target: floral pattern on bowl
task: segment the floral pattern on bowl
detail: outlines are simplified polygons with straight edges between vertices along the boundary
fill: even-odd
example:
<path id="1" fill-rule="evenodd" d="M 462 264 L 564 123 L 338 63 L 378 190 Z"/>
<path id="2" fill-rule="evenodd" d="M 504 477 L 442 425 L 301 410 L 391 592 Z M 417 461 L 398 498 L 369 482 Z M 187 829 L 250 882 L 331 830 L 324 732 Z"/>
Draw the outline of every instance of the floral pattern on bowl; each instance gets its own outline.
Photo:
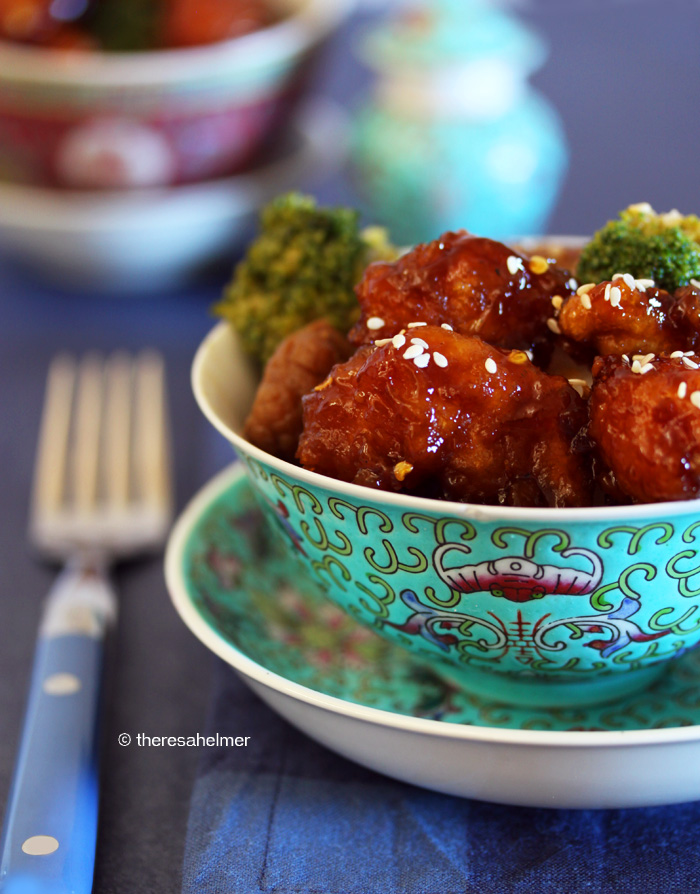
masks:
<path id="1" fill-rule="evenodd" d="M 305 487 L 248 457 L 249 474 L 264 497 L 263 507 L 273 523 L 293 544 L 322 590 L 360 621 L 392 636 L 417 654 L 450 658 L 454 665 L 492 668 L 505 673 L 586 679 L 603 671 L 642 670 L 697 644 L 700 636 L 696 605 L 679 603 L 699 595 L 700 569 L 693 546 L 700 523 L 695 519 L 662 519 L 646 525 L 499 524 L 481 523 L 375 504 L 370 497 L 363 504 Z M 669 593 L 668 600 L 658 600 L 659 588 Z"/>

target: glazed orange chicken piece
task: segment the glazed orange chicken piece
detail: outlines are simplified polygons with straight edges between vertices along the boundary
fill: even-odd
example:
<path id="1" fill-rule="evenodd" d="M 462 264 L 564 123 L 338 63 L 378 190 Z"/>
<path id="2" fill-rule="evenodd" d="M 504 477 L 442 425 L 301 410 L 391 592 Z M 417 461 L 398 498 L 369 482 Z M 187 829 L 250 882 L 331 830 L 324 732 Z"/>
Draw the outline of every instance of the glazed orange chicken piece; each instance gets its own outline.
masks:
<path id="1" fill-rule="evenodd" d="M 588 456 L 572 449 L 572 442 L 587 420 L 585 403 L 564 378 L 543 374 L 522 351 L 507 351 L 488 345 L 479 337 L 462 335 L 441 326 L 409 325 L 403 333 L 361 348 L 350 360 L 335 367 L 328 378 L 302 399 L 304 426 L 297 455 L 302 466 L 328 476 L 369 487 L 452 500 L 494 504 L 568 506 L 589 504 L 591 498 Z"/>
<path id="2" fill-rule="evenodd" d="M 687 347 L 687 338 L 671 316 L 673 298 L 669 293 L 654 287 L 651 280 L 636 280 L 629 274 L 615 275 L 613 281 L 596 284 L 585 284 L 563 302 L 559 312 L 557 322 L 563 336 L 570 341 L 589 348 L 591 352 L 602 355 L 670 352 Z"/>
<path id="3" fill-rule="evenodd" d="M 168 0 L 163 7 L 163 24 L 160 44 L 165 47 L 191 47 L 226 40 L 263 28 L 270 23 L 273 17 L 268 4 L 262 0 Z"/>
<path id="4" fill-rule="evenodd" d="M 671 309 L 670 315 L 677 328 L 684 333 L 687 349 L 700 347 L 700 282 L 692 279 L 689 284 L 676 290 L 674 294 L 674 303 Z"/>
<path id="5" fill-rule="evenodd" d="M 605 490 L 619 501 L 620 497 L 637 502 L 652 502 L 700 497 L 700 355 L 679 351 L 670 356 L 658 357 L 650 354 L 627 361 L 621 357 L 596 358 L 593 368 L 594 380 L 589 403 L 590 421 L 588 433 L 594 444 L 601 467 L 596 473 Z"/>
<path id="6" fill-rule="evenodd" d="M 509 348 L 530 349 L 548 345 L 552 340 L 552 297 L 570 295 L 577 284 L 569 273 L 554 266 L 552 262 L 540 256 L 527 257 L 499 242 L 461 232 L 447 232 L 430 243 L 419 245 L 394 262 L 375 262 L 368 267 L 356 289 L 362 313 L 349 338 L 354 345 L 369 343 L 379 338 L 391 337 L 413 320 L 433 324 L 448 323 L 461 334 L 476 334 L 489 343 Z"/>
<path id="7" fill-rule="evenodd" d="M 302 396 L 325 378 L 335 364 L 349 357 L 351 350 L 344 336 L 324 319 L 313 322 L 285 338 L 276 349 L 266 366 L 244 429 L 244 436 L 253 444 L 281 459 L 293 461 L 302 427 Z"/>

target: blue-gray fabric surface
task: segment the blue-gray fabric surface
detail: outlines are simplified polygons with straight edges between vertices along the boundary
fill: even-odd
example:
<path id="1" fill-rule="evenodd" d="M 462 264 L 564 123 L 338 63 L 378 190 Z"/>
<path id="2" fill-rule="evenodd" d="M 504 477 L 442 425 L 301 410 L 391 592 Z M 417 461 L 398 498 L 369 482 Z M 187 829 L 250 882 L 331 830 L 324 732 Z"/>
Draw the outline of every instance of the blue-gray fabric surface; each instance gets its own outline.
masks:
<path id="1" fill-rule="evenodd" d="M 700 803 L 645 809 L 609 810 L 553 810 L 504 806 L 447 796 L 391 780 L 337 756 L 278 717 L 246 687 L 229 667 L 217 661 L 215 694 L 207 726 L 207 735 L 250 736 L 248 748 L 210 748 L 203 754 L 191 804 L 183 877 L 183 894 L 447 894 L 562 894 L 567 891 L 600 894 L 695 892 L 700 889 L 699 844 Z"/>

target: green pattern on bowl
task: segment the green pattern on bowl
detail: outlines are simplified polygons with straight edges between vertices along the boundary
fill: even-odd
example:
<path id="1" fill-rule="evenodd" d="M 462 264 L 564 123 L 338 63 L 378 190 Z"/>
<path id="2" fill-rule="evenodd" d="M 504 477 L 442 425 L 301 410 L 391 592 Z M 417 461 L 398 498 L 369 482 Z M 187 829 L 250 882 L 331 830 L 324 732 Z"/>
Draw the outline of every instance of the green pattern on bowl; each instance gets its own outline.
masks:
<path id="1" fill-rule="evenodd" d="M 363 502 L 344 498 L 318 487 L 304 487 L 247 456 L 249 472 L 271 522 L 291 542 L 320 587 L 349 613 L 418 654 L 450 661 L 456 667 L 492 670 L 518 678 L 537 677 L 569 682 L 618 673 L 642 671 L 663 660 L 679 655 L 700 641 L 700 620 L 693 599 L 700 594 L 700 577 L 695 540 L 700 525 L 695 516 L 640 525 L 593 522 L 542 523 L 527 520 L 504 523 L 411 510 L 399 505 L 379 505 L 369 490 Z"/>

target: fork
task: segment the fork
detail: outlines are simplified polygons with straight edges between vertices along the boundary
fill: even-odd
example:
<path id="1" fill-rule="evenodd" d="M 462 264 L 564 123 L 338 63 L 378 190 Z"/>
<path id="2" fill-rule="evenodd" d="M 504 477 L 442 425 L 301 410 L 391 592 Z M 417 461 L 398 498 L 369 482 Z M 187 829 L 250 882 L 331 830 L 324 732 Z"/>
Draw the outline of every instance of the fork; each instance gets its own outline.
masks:
<path id="1" fill-rule="evenodd" d="M 24 725 L 8 804 L 0 854 L 0 890 L 4 894 L 70 892 L 82 894 L 92 888 L 97 827 L 99 719 L 105 642 L 117 616 L 117 600 L 106 574 L 111 562 L 161 547 L 171 520 L 169 457 L 163 362 L 155 352 L 144 352 L 135 358 L 117 352 L 105 360 L 90 354 L 79 363 L 67 355 L 58 356 L 50 365 L 36 461 L 30 521 L 30 538 L 45 554 L 66 564 L 49 593 L 40 624 Z"/>

